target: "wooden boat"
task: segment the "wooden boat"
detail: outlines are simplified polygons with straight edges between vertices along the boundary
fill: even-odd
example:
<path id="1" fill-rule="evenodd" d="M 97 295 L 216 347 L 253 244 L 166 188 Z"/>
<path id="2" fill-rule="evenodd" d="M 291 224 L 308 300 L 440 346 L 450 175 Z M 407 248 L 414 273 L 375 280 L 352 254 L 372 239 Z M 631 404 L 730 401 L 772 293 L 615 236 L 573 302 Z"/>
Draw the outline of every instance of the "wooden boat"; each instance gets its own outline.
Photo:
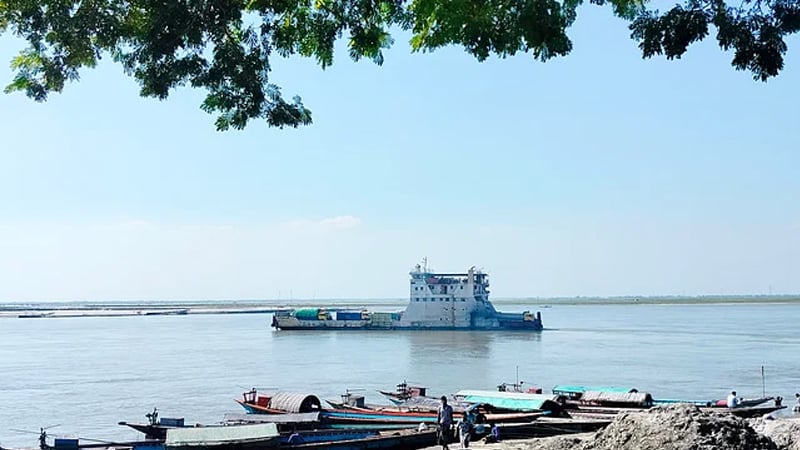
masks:
<path id="1" fill-rule="evenodd" d="M 163 310 L 147 311 L 142 314 L 148 316 L 163 315 L 187 315 L 190 309 L 184 308 L 182 309 L 167 310 Z"/>
<path id="2" fill-rule="evenodd" d="M 529 387 L 527 388 L 523 386 L 524 382 L 522 381 L 512 383 L 508 383 L 504 382 L 497 386 L 498 392 L 514 392 L 536 394 L 542 394 L 542 388 L 536 387 Z"/>
<path id="3" fill-rule="evenodd" d="M 413 397 L 401 402 L 396 402 L 395 407 L 402 410 L 421 411 L 437 411 L 441 403 L 440 398 L 426 397 Z M 453 398 L 452 398 L 447 401 L 453 408 L 455 414 L 463 413 L 473 407 L 474 404 L 463 402 Z M 382 404 L 380 407 L 386 408 Z"/>
<path id="4" fill-rule="evenodd" d="M 253 446 L 238 445 L 224 448 L 234 450 L 255 448 L 262 449 L 276 448 L 283 449 L 314 449 L 357 450 L 379 449 L 392 450 L 414 450 L 435 445 L 437 433 L 435 429 L 419 431 L 415 429 L 391 430 L 345 429 L 347 430 L 319 430 L 298 432 L 294 437 L 288 433 L 281 433 L 276 446 L 271 442 Z M 217 446 L 202 445 L 198 447 L 191 447 L 190 450 L 201 450 L 221 448 Z M 164 450 L 175 448 L 164 444 Z M 212 428 L 227 428 L 225 427 L 208 427 Z M 294 441 L 290 443 L 290 439 Z"/>
<path id="5" fill-rule="evenodd" d="M 321 428 L 327 428 L 333 425 L 342 425 L 361 426 L 365 425 L 384 426 L 394 428 L 399 425 L 416 426 L 421 423 L 436 424 L 438 415 L 436 411 L 412 411 L 389 407 L 381 409 L 376 409 L 353 407 L 347 408 L 322 409 L 316 412 Z M 516 422 L 533 420 L 542 415 L 543 411 L 525 411 L 523 412 L 497 413 L 482 413 L 486 421 L 501 422 Z M 246 411 L 251 414 L 268 415 L 271 421 L 288 412 L 267 408 L 262 408 L 248 404 Z"/>
<path id="6" fill-rule="evenodd" d="M 585 391 L 577 398 L 566 400 L 567 409 L 573 406 L 591 406 L 621 408 L 644 409 L 651 408 L 654 404 L 651 394 L 644 392 L 621 392 L 599 391 Z"/>
<path id="7" fill-rule="evenodd" d="M 171 429 L 167 432 L 169 436 L 167 441 L 152 440 L 128 442 L 81 442 L 77 439 L 55 439 L 54 444 L 49 445 L 44 437 L 39 450 L 163 450 L 178 449 L 195 450 L 218 449 L 232 450 L 247 449 L 322 449 L 349 450 L 383 449 L 390 450 L 413 450 L 431 446 L 436 443 L 436 429 L 430 429 L 419 431 L 415 429 L 393 430 L 321 430 L 300 432 L 298 442 L 289 444 L 291 433 L 282 433 L 279 437 L 275 437 L 268 426 L 257 425 L 267 432 L 255 432 L 252 424 L 250 432 L 243 433 L 244 426 L 195 426 Z"/>
<path id="8" fill-rule="evenodd" d="M 144 434 L 146 439 L 165 441 L 167 430 L 171 428 L 177 428 L 211 426 L 225 426 L 264 423 L 275 423 L 278 428 L 279 432 L 287 432 L 293 430 L 307 430 L 320 428 L 322 425 L 319 419 L 319 413 L 275 414 L 254 415 L 250 414 L 233 414 L 227 413 L 221 424 L 207 425 L 185 425 L 183 419 L 173 419 L 163 418 L 157 421 L 151 421 L 147 423 L 136 423 L 121 421 L 119 425 L 127 426 Z"/>
<path id="9" fill-rule="evenodd" d="M 775 400 L 775 397 L 760 397 L 762 398 L 743 399 L 739 399 L 739 407 L 752 407 L 761 405 L 766 402 Z M 721 407 L 728 408 L 727 399 L 722 399 L 714 402 L 710 407 Z"/>
<path id="10" fill-rule="evenodd" d="M 555 385 L 552 390 L 553 394 L 565 396 L 566 398 L 574 400 L 580 399 L 585 392 L 592 392 L 627 393 L 635 393 L 640 392 L 635 388 L 627 387 L 605 386 L 566 385 Z"/>
<path id="11" fill-rule="evenodd" d="M 378 391 L 385 395 L 388 400 L 396 406 L 402 408 L 407 408 L 411 410 L 421 410 L 436 411 L 440 405 L 440 397 L 434 397 L 422 395 L 415 395 L 405 399 L 396 396 L 386 395 L 386 391 Z M 460 401 L 452 396 L 448 396 L 448 403 L 453 407 L 454 413 L 460 413 L 465 411 L 470 408 L 472 404 Z M 346 407 L 338 403 L 335 407 Z M 343 404 L 346 403 L 343 398 Z"/>
<path id="12" fill-rule="evenodd" d="M 340 402 L 326 401 L 333 409 L 345 409 L 375 411 L 373 410 L 384 411 L 417 412 L 437 412 L 441 404 L 440 398 L 435 398 L 424 396 L 414 396 L 402 401 L 395 399 L 393 406 L 373 404 L 365 404 L 363 396 L 350 393 L 342 394 L 342 399 Z M 476 407 L 471 403 L 467 403 L 452 399 L 449 403 L 453 409 L 455 415 Z"/>
<path id="13" fill-rule="evenodd" d="M 348 440 L 363 439 L 369 437 L 378 436 L 381 430 L 364 428 L 352 429 L 328 429 L 300 430 L 285 432 L 281 433 L 280 441 L 281 446 L 292 445 L 296 445 L 295 439 L 305 444 L 342 441 Z"/>
<path id="14" fill-rule="evenodd" d="M 744 418 L 750 418 L 761 417 L 767 414 L 786 408 L 785 405 L 778 406 L 772 405 L 759 405 L 757 406 L 750 406 L 731 408 L 720 408 L 716 407 L 706 408 L 699 408 L 702 410 L 706 410 L 729 413 L 736 416 Z"/>
<path id="15" fill-rule="evenodd" d="M 612 407 L 598 406 L 580 405 L 578 406 L 570 407 L 565 411 L 570 417 L 577 418 L 612 418 L 618 414 L 624 412 L 647 411 L 650 407 L 635 408 L 629 407 Z M 751 406 L 747 407 L 725 408 L 713 406 L 711 407 L 695 405 L 702 411 L 728 413 L 739 417 L 746 418 L 760 417 L 767 414 L 786 408 L 786 406 L 767 405 Z M 677 404 L 682 402 L 675 402 L 672 404 Z M 688 405 L 693 403 L 686 402 Z"/>
<path id="16" fill-rule="evenodd" d="M 432 446 L 436 444 L 437 433 L 436 429 L 429 429 L 421 431 L 414 429 L 407 429 L 405 430 L 383 431 L 377 431 L 376 434 L 360 438 L 329 441 L 311 442 L 282 446 L 280 448 L 306 449 L 362 450 L 373 449 L 396 450 L 413 450 Z"/>
<path id="17" fill-rule="evenodd" d="M 236 415 L 227 414 L 222 425 L 185 425 L 183 419 L 157 418 L 157 410 L 147 415 L 149 420 L 147 424 L 120 422 L 120 425 L 125 425 L 143 433 L 150 438 L 153 445 L 165 444 L 168 433 L 177 428 L 186 429 L 205 429 L 204 433 L 219 433 L 232 429 L 239 425 L 268 424 L 275 424 L 279 430 L 278 445 L 283 448 L 408 448 L 418 440 L 428 445 L 430 441 L 425 437 L 413 437 L 405 432 L 398 434 L 383 427 L 331 428 L 319 421 L 319 413 L 314 413 L 254 415 L 250 414 Z M 290 443 L 290 439 L 295 433 L 302 444 Z M 403 431 L 408 430 L 411 425 L 403 424 Z M 271 447 L 274 443 L 270 442 L 265 445 Z"/>
<path id="18" fill-rule="evenodd" d="M 162 442 L 153 440 L 133 441 L 121 441 L 123 442 L 101 440 L 80 438 L 54 438 L 51 445 L 48 439 L 48 435 L 44 428 L 39 433 L 39 450 L 100 450 L 104 449 L 127 450 L 163 450 L 162 446 Z"/>
<path id="19" fill-rule="evenodd" d="M 557 385 L 552 389 L 552 393 L 564 396 L 568 399 L 567 404 L 588 405 L 636 408 L 646 408 L 651 406 L 681 403 L 697 405 L 698 407 L 727 408 L 727 399 L 706 401 L 702 400 L 656 399 L 649 394 L 641 392 L 635 388 L 625 387 L 603 386 L 563 385 Z M 777 398 L 770 396 L 750 399 L 740 399 L 739 407 L 755 407 Z"/>
<path id="20" fill-rule="evenodd" d="M 164 418 L 156 423 L 143 424 L 121 423 L 142 432 L 151 435 L 164 435 L 166 439 L 147 441 L 152 448 L 135 450 L 214 449 L 295 448 L 305 449 L 326 448 L 343 450 L 356 449 L 414 449 L 433 445 L 437 439 L 435 429 L 416 431 L 417 424 L 413 425 L 415 429 L 409 429 L 410 424 L 403 424 L 404 430 L 391 430 L 365 427 L 347 428 L 297 429 L 297 421 L 291 424 L 291 430 L 279 431 L 276 439 L 271 432 L 272 428 L 280 425 L 269 421 L 273 419 L 287 419 L 292 418 L 308 421 L 303 423 L 308 426 L 328 426 L 316 420 L 318 413 L 267 415 L 244 415 L 248 417 L 226 416 L 226 422 L 237 425 L 196 425 L 164 426 Z M 266 425 L 268 433 L 255 434 L 255 439 L 246 439 L 251 433 L 243 433 L 244 426 Z M 71 450 L 64 447 L 57 450 Z"/>
<path id="21" fill-rule="evenodd" d="M 433 399 L 429 397 L 419 396 L 412 397 L 400 404 L 392 406 L 376 405 L 365 405 L 362 396 L 355 396 L 349 393 L 342 395 L 343 402 L 339 403 L 325 400 L 338 411 L 343 410 L 350 410 L 368 414 L 378 412 L 387 414 L 396 413 L 419 413 L 426 416 L 438 416 L 438 410 L 441 404 L 439 399 Z M 489 404 L 461 402 L 457 398 L 453 403 L 454 414 L 468 413 L 477 417 L 480 416 L 481 420 L 500 423 L 515 422 L 525 422 L 533 420 L 547 413 L 539 410 L 531 411 L 518 411 L 512 410 L 506 412 Z"/>
<path id="22" fill-rule="evenodd" d="M 322 422 L 342 424 L 406 424 L 412 426 L 418 425 L 420 423 L 433 424 L 437 423 L 437 413 L 427 412 L 412 412 L 390 411 L 364 410 L 342 409 L 328 409 L 320 412 L 320 418 Z"/>
<path id="23" fill-rule="evenodd" d="M 596 419 L 555 418 L 543 417 L 532 422 L 524 423 L 517 423 L 497 424 L 502 439 L 521 439 L 552 436 L 558 435 L 596 431 L 609 425 L 613 421 L 610 418 Z M 480 438 L 489 433 L 490 429 L 487 425 L 481 432 L 476 429 L 475 434 L 476 438 Z"/>
<path id="24" fill-rule="evenodd" d="M 559 397 L 555 395 L 548 395 L 513 392 L 506 392 L 475 390 L 463 390 L 456 392 L 455 397 L 460 401 L 476 404 L 483 404 L 490 405 L 494 408 L 499 411 L 534 412 L 545 412 L 552 416 L 558 416 L 562 415 L 563 407 L 559 401 Z"/>
<path id="25" fill-rule="evenodd" d="M 167 428 L 164 450 L 252 450 L 279 447 L 280 437 L 277 427 L 274 423 L 266 423 L 262 424 L 256 424 L 225 426 Z"/>
<path id="26" fill-rule="evenodd" d="M 222 423 L 229 425 L 256 423 L 276 423 L 280 432 L 285 432 L 295 430 L 311 430 L 325 428 L 329 428 L 319 420 L 319 412 L 314 412 L 310 413 L 263 414 L 247 414 L 225 413 Z"/>
<path id="27" fill-rule="evenodd" d="M 157 407 L 151 412 L 144 415 L 148 420 L 147 424 L 131 423 L 123 421 L 118 422 L 118 425 L 127 426 L 145 434 L 145 439 L 163 441 L 166 439 L 166 433 L 169 428 L 180 428 L 185 427 L 184 418 L 159 418 Z"/>
<path id="28" fill-rule="evenodd" d="M 38 313 L 26 313 L 20 314 L 19 313 L 18 318 L 46 318 L 51 317 L 55 314 L 52 312 L 40 312 Z"/>
<path id="29" fill-rule="evenodd" d="M 642 392 L 635 388 L 608 386 L 562 385 L 557 385 L 552 388 L 553 394 L 559 396 L 566 408 L 570 410 L 587 407 L 639 409 L 646 409 L 654 406 L 654 401 L 650 393 Z"/>
<path id="30" fill-rule="evenodd" d="M 285 393 L 278 392 L 271 395 L 260 395 L 253 390 L 244 394 L 244 400 L 236 400 L 249 414 L 271 414 L 302 413 L 315 412 L 319 414 L 319 421 L 324 423 L 347 424 L 406 424 L 414 426 L 420 423 L 437 423 L 437 412 L 421 411 L 383 411 L 367 409 L 354 409 L 346 408 L 322 409 L 318 397 L 307 394 Z"/>
<path id="31" fill-rule="evenodd" d="M 379 390 L 377 391 L 394 402 L 398 402 L 402 403 L 404 401 L 414 397 L 425 397 L 427 393 L 427 387 L 415 386 L 409 385 L 405 380 L 396 386 L 396 392 L 391 392 Z"/>
<path id="32" fill-rule="evenodd" d="M 394 427 L 398 425 L 418 426 L 420 423 L 435 424 L 438 416 L 437 411 L 425 409 L 421 410 L 413 410 L 397 407 L 369 408 L 361 402 L 346 406 L 339 403 L 340 408 L 325 409 L 319 408 L 319 399 L 315 396 L 307 394 L 285 393 L 275 393 L 270 396 L 260 395 L 254 391 L 246 392 L 244 400 L 235 400 L 250 414 L 265 414 L 274 417 L 285 414 L 293 414 L 314 413 L 318 414 L 318 421 L 325 427 L 332 425 L 344 425 L 357 426 L 370 425 Z M 505 414 L 487 411 L 481 412 L 487 420 L 498 422 L 517 422 L 533 420 L 543 414 L 541 410 L 528 410 L 526 411 L 513 411 Z"/>
<path id="33" fill-rule="evenodd" d="M 125 441 L 117 442 L 113 441 L 91 442 L 86 442 L 82 439 L 63 439 L 56 439 L 52 445 L 47 444 L 38 446 L 40 450 L 134 450 L 163 450 L 163 444 L 158 441 Z"/>
<path id="34" fill-rule="evenodd" d="M 654 399 L 653 401 L 655 405 L 660 405 L 682 403 L 694 404 L 695 406 L 706 407 L 727 408 L 727 399 L 713 400 L 703 401 L 705 400 L 691 400 L 669 399 Z M 747 399 L 739 399 L 739 407 L 752 407 L 762 405 L 767 402 L 776 400 L 776 397 L 768 396 L 770 397 L 763 397 Z"/>
<path id="35" fill-rule="evenodd" d="M 401 412 L 370 410 L 325 410 L 320 413 L 322 422 L 341 424 L 398 424 L 417 425 L 421 423 L 432 424 L 437 424 L 438 413 L 432 412 Z M 521 422 L 534 421 L 546 413 L 539 411 L 529 411 L 527 412 L 505 413 L 481 413 L 484 421 L 498 423 Z"/>

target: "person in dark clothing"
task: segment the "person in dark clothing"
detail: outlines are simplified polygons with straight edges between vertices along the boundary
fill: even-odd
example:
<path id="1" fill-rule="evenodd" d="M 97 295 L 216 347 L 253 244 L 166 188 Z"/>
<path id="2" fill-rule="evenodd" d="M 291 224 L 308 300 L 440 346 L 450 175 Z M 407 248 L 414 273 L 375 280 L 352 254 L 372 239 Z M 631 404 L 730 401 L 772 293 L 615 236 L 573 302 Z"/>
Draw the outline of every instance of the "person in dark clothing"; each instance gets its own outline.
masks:
<path id="1" fill-rule="evenodd" d="M 491 430 L 490 434 L 485 437 L 484 442 L 485 443 L 495 443 L 500 442 L 500 431 L 496 424 L 491 424 Z"/>
<path id="2" fill-rule="evenodd" d="M 441 398 L 441 404 L 438 410 L 437 422 L 439 426 L 439 435 L 438 440 L 443 450 L 450 450 L 448 445 L 452 435 L 451 431 L 453 420 L 453 408 L 447 402 L 447 398 L 443 395 Z"/>

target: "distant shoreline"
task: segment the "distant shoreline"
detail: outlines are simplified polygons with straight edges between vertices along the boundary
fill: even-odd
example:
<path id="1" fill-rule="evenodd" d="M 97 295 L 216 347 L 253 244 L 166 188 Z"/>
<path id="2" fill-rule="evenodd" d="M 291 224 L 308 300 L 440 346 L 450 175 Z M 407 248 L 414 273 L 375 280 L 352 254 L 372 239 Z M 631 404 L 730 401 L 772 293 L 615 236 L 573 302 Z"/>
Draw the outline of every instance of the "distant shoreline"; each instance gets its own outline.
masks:
<path id="1" fill-rule="evenodd" d="M 289 300 L 285 300 L 191 301 L 105 301 L 100 302 L 84 301 L 54 302 L 0 302 L 0 318 L 58 318 L 81 317 L 111 317 L 200 314 L 266 314 L 291 307 L 322 307 L 333 310 L 344 309 L 403 307 L 407 304 L 407 300 L 399 299 L 351 299 Z M 800 304 L 800 295 L 719 296 L 672 297 L 581 297 L 559 298 L 501 298 L 492 300 L 494 304 L 500 306 L 522 305 L 545 309 L 556 306 L 607 305 L 711 305 L 734 304 Z"/>

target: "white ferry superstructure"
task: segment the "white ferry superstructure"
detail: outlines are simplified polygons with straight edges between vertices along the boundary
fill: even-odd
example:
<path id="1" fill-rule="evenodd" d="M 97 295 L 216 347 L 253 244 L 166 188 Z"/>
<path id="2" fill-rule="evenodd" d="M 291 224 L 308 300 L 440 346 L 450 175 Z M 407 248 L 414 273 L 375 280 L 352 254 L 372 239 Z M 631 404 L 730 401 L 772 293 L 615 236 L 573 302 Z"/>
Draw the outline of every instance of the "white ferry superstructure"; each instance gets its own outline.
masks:
<path id="1" fill-rule="evenodd" d="M 435 273 L 419 263 L 410 274 L 409 304 L 403 312 L 378 312 L 345 310 L 333 311 L 322 308 L 291 309 L 279 311 L 273 315 L 272 327 L 281 330 L 339 329 L 355 330 L 359 329 L 460 330 L 497 330 L 506 329 L 539 331 L 543 329 L 541 313 L 534 314 L 528 311 L 517 313 L 498 312 L 489 300 L 489 285 L 488 274 L 471 267 L 466 273 Z"/>

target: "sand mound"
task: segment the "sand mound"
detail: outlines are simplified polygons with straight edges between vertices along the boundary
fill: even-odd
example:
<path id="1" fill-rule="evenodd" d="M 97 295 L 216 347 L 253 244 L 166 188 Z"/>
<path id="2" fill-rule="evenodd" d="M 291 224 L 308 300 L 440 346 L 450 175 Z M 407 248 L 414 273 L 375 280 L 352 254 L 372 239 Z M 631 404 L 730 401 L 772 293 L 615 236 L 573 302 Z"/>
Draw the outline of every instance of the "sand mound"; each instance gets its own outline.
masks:
<path id="1" fill-rule="evenodd" d="M 583 448 L 597 450 L 776 450 L 776 445 L 771 440 L 759 434 L 744 420 L 725 413 L 703 412 L 691 405 L 671 405 L 664 407 L 654 408 L 645 412 L 624 414 L 616 418 L 614 422 L 596 435 L 594 440 L 586 443 Z"/>
<path id="2" fill-rule="evenodd" d="M 651 409 L 647 411 L 626 413 L 621 414 L 606 428 L 592 435 L 584 436 L 566 436 L 530 441 L 523 446 L 518 443 L 502 447 L 507 448 L 524 448 L 532 450 L 725 450 L 800 450 L 798 447 L 779 447 L 769 438 L 756 432 L 747 421 L 721 412 L 704 412 L 691 405 L 671 405 Z M 768 425 L 776 428 L 775 435 L 783 435 L 786 431 L 774 425 Z"/>
<path id="3" fill-rule="evenodd" d="M 771 420 L 756 419 L 752 419 L 750 423 L 756 431 L 770 438 L 776 445 L 779 450 L 800 450 L 800 419 L 796 418 Z"/>

